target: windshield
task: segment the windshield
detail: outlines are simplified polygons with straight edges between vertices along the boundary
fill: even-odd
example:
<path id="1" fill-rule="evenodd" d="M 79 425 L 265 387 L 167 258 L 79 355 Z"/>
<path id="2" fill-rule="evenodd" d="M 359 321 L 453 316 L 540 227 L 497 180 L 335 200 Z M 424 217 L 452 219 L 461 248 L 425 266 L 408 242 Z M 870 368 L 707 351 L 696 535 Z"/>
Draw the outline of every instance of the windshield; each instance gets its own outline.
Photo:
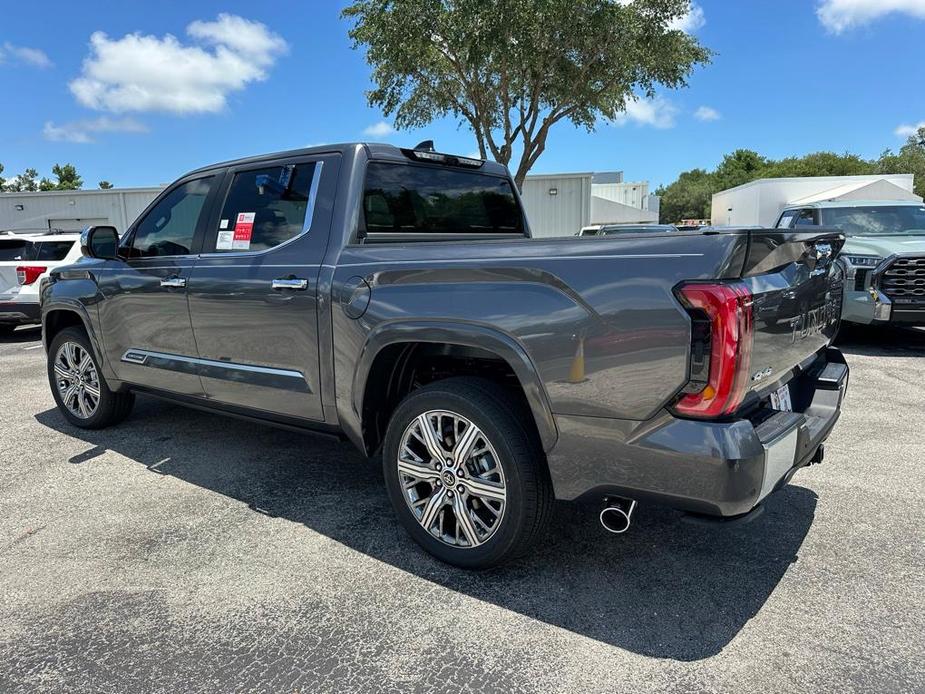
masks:
<path id="1" fill-rule="evenodd" d="M 840 227 L 847 236 L 887 234 L 925 235 L 925 206 L 913 205 L 900 205 L 890 206 L 876 206 L 823 209 L 821 221 L 824 226 Z"/>

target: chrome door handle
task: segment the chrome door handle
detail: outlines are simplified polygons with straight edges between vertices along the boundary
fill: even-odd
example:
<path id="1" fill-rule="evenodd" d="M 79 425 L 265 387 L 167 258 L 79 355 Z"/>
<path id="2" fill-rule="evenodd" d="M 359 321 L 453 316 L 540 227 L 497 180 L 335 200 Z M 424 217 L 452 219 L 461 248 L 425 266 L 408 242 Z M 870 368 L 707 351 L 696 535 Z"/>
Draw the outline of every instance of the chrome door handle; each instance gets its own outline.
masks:
<path id="1" fill-rule="evenodd" d="M 272 280 L 272 289 L 277 290 L 286 289 L 302 291 L 308 289 L 308 280 L 300 278 L 280 278 Z"/>
<path id="2" fill-rule="evenodd" d="M 185 278 L 179 277 L 171 277 L 160 280 L 160 287 L 175 288 L 185 288 L 187 282 Z"/>

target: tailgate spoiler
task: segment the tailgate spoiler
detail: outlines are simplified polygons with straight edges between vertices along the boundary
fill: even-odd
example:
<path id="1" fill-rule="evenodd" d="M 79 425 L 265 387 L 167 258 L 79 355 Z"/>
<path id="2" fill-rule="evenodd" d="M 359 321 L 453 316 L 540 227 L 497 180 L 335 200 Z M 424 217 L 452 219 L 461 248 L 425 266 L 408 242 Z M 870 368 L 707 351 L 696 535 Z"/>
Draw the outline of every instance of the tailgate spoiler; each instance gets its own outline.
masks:
<path id="1" fill-rule="evenodd" d="M 739 277 L 751 277 L 771 272 L 790 263 L 801 261 L 814 272 L 823 271 L 833 262 L 840 252 L 845 242 L 845 235 L 838 228 L 827 228 L 813 227 L 805 231 L 794 229 L 762 229 L 748 230 L 747 234 L 748 240 Z"/>

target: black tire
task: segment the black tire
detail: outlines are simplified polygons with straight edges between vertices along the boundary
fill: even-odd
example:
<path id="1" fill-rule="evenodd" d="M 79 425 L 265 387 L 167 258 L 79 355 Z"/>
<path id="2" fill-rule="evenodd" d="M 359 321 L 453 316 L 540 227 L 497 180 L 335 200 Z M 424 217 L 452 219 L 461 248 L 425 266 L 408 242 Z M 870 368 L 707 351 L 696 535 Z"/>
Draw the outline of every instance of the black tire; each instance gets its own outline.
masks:
<path id="1" fill-rule="evenodd" d="M 467 377 L 457 377 L 436 382 L 412 392 L 399 404 L 389 423 L 383 448 L 383 471 L 388 494 L 400 522 L 416 542 L 441 561 L 468 569 L 483 569 L 499 565 L 528 551 L 544 533 L 550 517 L 554 499 L 545 458 L 535 430 L 524 423 L 532 421 L 532 417 L 519 402 L 501 387 L 490 381 Z M 503 513 L 493 534 L 481 544 L 469 547 L 451 546 L 424 529 L 409 506 L 402 487 L 397 466 L 400 445 L 405 431 L 419 415 L 434 409 L 460 414 L 476 425 L 494 448 L 504 475 L 507 496 Z"/>
<path id="2" fill-rule="evenodd" d="M 134 404 L 134 395 L 131 391 L 115 392 L 110 389 L 102 375 L 102 371 L 86 332 L 82 328 L 71 327 L 63 330 L 56 335 L 49 346 L 47 361 L 47 369 L 50 387 L 57 406 L 62 415 L 73 425 L 85 429 L 99 429 L 111 426 L 125 419 L 130 413 Z M 95 411 L 88 417 L 77 416 L 65 405 L 58 387 L 58 381 L 54 366 L 55 359 L 63 345 L 69 342 L 79 344 L 92 360 L 99 378 L 100 397 Z"/>

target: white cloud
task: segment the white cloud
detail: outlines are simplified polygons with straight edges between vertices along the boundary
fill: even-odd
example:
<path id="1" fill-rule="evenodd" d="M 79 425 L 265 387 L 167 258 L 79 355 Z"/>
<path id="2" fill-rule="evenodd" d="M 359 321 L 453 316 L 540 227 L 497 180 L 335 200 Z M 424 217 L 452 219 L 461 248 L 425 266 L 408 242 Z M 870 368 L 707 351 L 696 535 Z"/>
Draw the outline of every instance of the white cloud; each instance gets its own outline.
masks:
<path id="1" fill-rule="evenodd" d="M 668 28 L 682 31 L 686 33 L 693 33 L 703 27 L 706 23 L 705 15 L 703 9 L 696 2 L 692 2 L 687 13 L 669 23 Z"/>
<path id="2" fill-rule="evenodd" d="M 244 89 L 249 83 L 264 80 L 277 57 L 288 49 L 286 42 L 261 23 L 222 13 L 213 21 L 194 21 L 187 26 L 187 34 L 202 45 L 186 45 L 169 33 L 162 38 L 136 33 L 112 40 L 103 32 L 93 32 L 90 41 L 90 55 L 84 60 L 81 76 L 70 82 L 70 89 L 80 104 L 91 108 L 119 113 L 134 111 L 163 111 L 178 114 L 217 112 L 224 108 L 229 94 Z"/>
<path id="3" fill-rule="evenodd" d="M 617 126 L 622 126 L 630 122 L 662 129 L 672 128 L 675 124 L 675 120 L 678 110 L 671 102 L 661 97 L 657 97 L 653 99 L 633 99 L 627 101 L 625 111 L 617 116 L 613 121 Z"/>
<path id="4" fill-rule="evenodd" d="M 18 61 L 40 68 L 50 68 L 53 64 L 45 52 L 39 49 L 14 45 L 9 42 L 4 42 L 0 51 L 0 62 L 2 62 L 6 54 L 8 54 Z"/>
<path id="5" fill-rule="evenodd" d="M 395 131 L 394 127 L 390 124 L 384 121 L 380 121 L 363 129 L 363 134 L 372 137 L 386 137 L 394 133 Z"/>
<path id="6" fill-rule="evenodd" d="M 893 13 L 902 13 L 921 19 L 925 19 L 925 0 L 822 0 L 818 6 L 816 13 L 821 23 L 832 33 L 839 34 L 849 29 L 869 23 L 885 15 Z"/>
<path id="7" fill-rule="evenodd" d="M 699 120 L 705 122 L 709 122 L 718 120 L 722 118 L 720 112 L 713 108 L 708 106 L 700 106 L 694 113 L 694 117 Z"/>
<path id="8" fill-rule="evenodd" d="M 112 132 L 140 133 L 147 132 L 147 127 L 133 118 L 126 118 L 114 119 L 106 116 L 102 116 L 95 119 L 81 120 L 58 125 L 50 121 L 46 122 L 43 129 L 43 134 L 46 140 L 79 143 L 90 143 L 94 141 L 93 135 L 97 133 Z"/>
<path id="9" fill-rule="evenodd" d="M 917 135 L 918 130 L 921 128 L 925 128 L 925 121 L 921 121 L 916 124 L 905 124 L 898 126 L 894 132 L 899 137 L 906 138 Z"/>

